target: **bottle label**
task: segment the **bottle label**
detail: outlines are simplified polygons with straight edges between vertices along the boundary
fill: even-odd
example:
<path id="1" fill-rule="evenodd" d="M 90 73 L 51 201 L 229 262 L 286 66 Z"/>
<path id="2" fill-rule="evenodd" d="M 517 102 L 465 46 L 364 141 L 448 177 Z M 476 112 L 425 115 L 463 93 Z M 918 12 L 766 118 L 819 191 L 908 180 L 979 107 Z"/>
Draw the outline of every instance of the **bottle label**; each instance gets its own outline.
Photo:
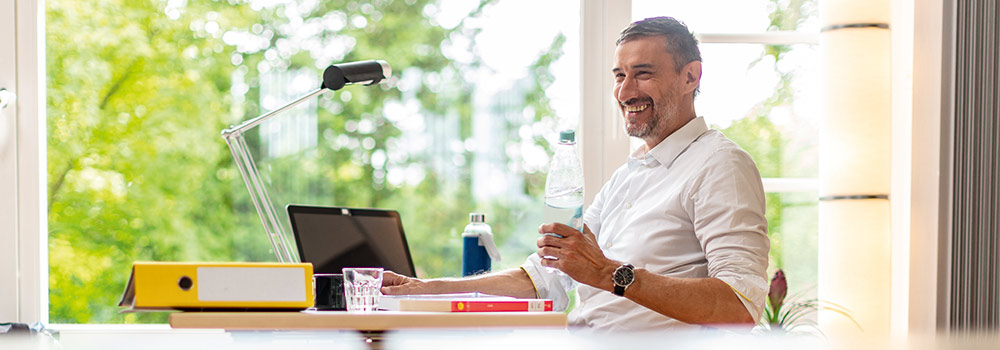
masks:
<path id="1" fill-rule="evenodd" d="M 484 246 L 480 244 L 480 240 L 479 236 L 464 236 L 463 241 L 462 275 L 467 276 L 479 274 L 490 271 L 491 267 L 491 259 Z"/>
<path id="2" fill-rule="evenodd" d="M 583 224 L 583 203 L 562 207 L 547 201 L 543 212 L 543 216 L 546 222 L 556 222 L 565 224 L 577 230 L 582 230 Z"/>

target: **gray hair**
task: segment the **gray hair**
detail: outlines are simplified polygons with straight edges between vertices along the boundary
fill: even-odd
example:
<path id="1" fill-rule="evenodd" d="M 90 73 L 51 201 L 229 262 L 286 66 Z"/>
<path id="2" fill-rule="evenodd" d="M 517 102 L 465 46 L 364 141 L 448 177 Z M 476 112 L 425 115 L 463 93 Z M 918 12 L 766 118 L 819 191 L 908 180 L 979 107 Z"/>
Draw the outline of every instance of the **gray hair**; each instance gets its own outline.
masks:
<path id="1" fill-rule="evenodd" d="M 685 24 L 672 17 L 651 17 L 632 23 L 623 30 L 616 42 L 616 46 L 633 39 L 651 36 L 665 36 L 667 51 L 672 55 L 675 69 L 678 73 L 687 64 L 694 61 L 702 61 L 697 40 Z"/>

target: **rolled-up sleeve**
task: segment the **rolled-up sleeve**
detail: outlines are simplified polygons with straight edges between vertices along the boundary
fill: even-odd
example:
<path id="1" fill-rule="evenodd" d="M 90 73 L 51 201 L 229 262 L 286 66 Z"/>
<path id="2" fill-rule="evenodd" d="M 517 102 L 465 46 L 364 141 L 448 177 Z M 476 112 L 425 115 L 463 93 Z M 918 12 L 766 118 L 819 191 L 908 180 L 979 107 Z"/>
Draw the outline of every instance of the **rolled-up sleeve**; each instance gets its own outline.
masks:
<path id="1" fill-rule="evenodd" d="M 563 311 L 568 307 L 569 301 L 569 297 L 568 292 L 574 288 L 576 283 L 569 277 L 562 273 L 557 273 L 549 272 L 545 267 L 541 265 L 541 260 L 538 254 L 534 253 L 529 256 L 521 267 L 527 274 L 534 286 L 536 293 L 539 298 L 550 299 L 553 301 L 553 309 L 556 311 Z"/>
<path id="2" fill-rule="evenodd" d="M 765 197 L 757 168 L 748 154 L 738 149 L 723 149 L 718 152 L 706 166 L 705 170 L 691 189 L 691 209 L 695 233 L 703 248 L 708 264 L 708 275 L 727 283 L 738 296 L 755 321 L 760 320 L 768 290 L 766 274 L 770 244 L 767 234 L 767 222 L 765 216 Z"/>

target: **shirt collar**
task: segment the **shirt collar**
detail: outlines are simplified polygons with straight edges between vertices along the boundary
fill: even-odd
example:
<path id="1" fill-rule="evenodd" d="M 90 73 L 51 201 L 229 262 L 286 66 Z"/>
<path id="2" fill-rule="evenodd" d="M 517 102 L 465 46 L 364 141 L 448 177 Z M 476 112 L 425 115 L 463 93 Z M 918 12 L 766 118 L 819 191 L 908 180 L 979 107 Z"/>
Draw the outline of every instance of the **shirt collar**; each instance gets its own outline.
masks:
<path id="1" fill-rule="evenodd" d="M 630 171 L 639 166 L 652 167 L 661 164 L 666 164 L 668 168 L 676 158 L 704 133 L 709 130 L 703 117 L 697 117 L 670 135 L 658 144 L 651 150 L 646 152 L 646 145 L 640 146 L 629 158 L 628 164 Z"/>

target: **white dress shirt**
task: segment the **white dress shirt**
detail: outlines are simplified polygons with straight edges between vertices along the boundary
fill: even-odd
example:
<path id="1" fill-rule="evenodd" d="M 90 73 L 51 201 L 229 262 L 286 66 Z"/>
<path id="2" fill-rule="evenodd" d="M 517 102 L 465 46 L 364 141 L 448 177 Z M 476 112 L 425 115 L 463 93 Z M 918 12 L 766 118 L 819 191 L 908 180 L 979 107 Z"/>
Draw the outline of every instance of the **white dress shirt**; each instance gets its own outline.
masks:
<path id="1" fill-rule="evenodd" d="M 609 258 L 667 276 L 693 278 L 714 277 L 728 284 L 756 321 L 761 316 L 768 287 L 765 272 L 768 262 L 769 241 L 765 216 L 765 198 L 759 172 L 750 156 L 720 132 L 708 128 L 703 118 L 696 118 L 669 136 L 647 153 L 646 146 L 640 147 L 603 187 L 585 213 L 584 222 L 595 235 L 604 254 Z M 695 327 L 665 316 L 612 293 L 579 283 L 579 302 L 569 316 L 570 325 L 605 330 L 654 330 L 672 328 Z M 568 291 L 578 284 L 565 275 L 547 272 L 536 252 L 521 266 L 529 276 L 540 297 L 552 299 L 556 307 L 564 309 L 568 303 Z"/>

